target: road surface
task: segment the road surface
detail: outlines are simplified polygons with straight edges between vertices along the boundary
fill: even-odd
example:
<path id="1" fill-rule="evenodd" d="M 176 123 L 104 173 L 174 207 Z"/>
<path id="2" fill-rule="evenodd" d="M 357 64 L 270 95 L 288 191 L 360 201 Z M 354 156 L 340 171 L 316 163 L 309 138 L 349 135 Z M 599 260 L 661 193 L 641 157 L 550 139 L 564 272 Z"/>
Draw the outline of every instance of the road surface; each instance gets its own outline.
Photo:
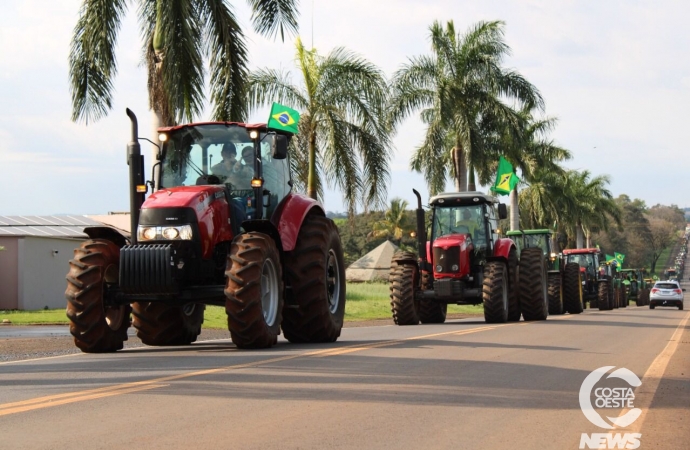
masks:
<path id="1" fill-rule="evenodd" d="M 272 350 L 238 351 L 229 340 L 196 343 L 187 347 L 158 348 L 148 347 L 101 355 L 84 354 L 0 363 L 0 448 L 15 449 L 134 448 L 347 449 L 454 449 L 465 448 L 510 449 L 579 448 L 583 433 L 641 432 L 640 448 L 687 448 L 690 437 L 690 310 L 633 307 L 605 312 L 587 310 L 581 315 L 550 316 L 548 321 L 493 325 L 472 318 L 435 325 L 345 328 L 338 343 L 321 345 L 294 345 L 282 340 Z M 635 390 L 634 406 L 643 412 L 636 422 L 623 430 L 604 430 L 589 422 L 581 410 L 578 391 L 590 372 L 603 366 L 626 367 L 643 381 Z M 624 410 L 611 410 L 609 416 L 618 416 Z"/>

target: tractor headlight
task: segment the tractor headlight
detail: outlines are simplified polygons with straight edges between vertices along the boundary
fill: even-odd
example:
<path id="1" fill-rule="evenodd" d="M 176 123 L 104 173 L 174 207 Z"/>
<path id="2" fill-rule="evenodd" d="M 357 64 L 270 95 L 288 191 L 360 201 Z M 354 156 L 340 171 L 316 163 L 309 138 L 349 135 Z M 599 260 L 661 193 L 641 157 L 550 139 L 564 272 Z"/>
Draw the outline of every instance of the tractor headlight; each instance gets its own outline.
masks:
<path id="1" fill-rule="evenodd" d="M 451 270 L 455 272 L 456 272 L 460 269 L 459 268 L 457 264 L 455 264 L 451 266 Z"/>
<path id="2" fill-rule="evenodd" d="M 164 240 L 191 240 L 193 236 L 193 233 L 191 225 L 184 225 L 180 226 L 167 226 L 163 227 L 147 226 L 139 226 L 137 234 L 139 241 Z"/>
<path id="3" fill-rule="evenodd" d="M 443 268 L 441 265 L 437 265 L 436 268 L 436 272 L 442 272 Z"/>

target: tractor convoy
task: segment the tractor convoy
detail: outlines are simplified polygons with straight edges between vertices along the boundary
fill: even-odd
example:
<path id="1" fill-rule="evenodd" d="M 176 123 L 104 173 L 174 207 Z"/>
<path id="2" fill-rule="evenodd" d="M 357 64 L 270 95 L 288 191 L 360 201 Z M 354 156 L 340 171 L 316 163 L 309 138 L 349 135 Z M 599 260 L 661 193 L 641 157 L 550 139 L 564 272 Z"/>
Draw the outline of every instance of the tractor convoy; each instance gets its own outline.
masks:
<path id="1" fill-rule="evenodd" d="M 159 346 L 191 344 L 200 333 L 206 305 L 224 305 L 231 339 L 240 348 L 265 348 L 274 345 L 281 330 L 289 342 L 334 342 L 340 336 L 345 308 L 345 284 L 343 256 L 338 230 L 319 202 L 293 192 L 287 146 L 293 134 L 266 128 L 264 124 L 222 123 L 198 123 L 159 129 L 161 145 L 152 181 L 145 183 L 136 116 L 127 109 L 132 125 L 132 138 L 128 146 L 130 181 L 131 236 L 106 226 L 86 228 L 89 239 L 76 249 L 67 276 L 67 314 L 76 345 L 84 352 L 113 352 L 122 348 L 131 324 L 144 344 Z M 252 157 L 223 169 L 224 156 L 241 151 Z M 153 192 L 145 199 L 149 185 Z"/>
<path id="2" fill-rule="evenodd" d="M 145 183 L 136 116 L 128 109 L 131 125 L 131 142 L 127 145 L 130 185 L 130 234 L 104 225 L 84 229 L 90 239 L 75 250 L 67 277 L 67 315 L 76 346 L 84 352 L 113 352 L 123 348 L 130 325 L 144 344 L 156 346 L 187 345 L 195 341 L 201 331 L 206 305 L 224 306 L 230 335 L 237 348 L 266 348 L 275 345 L 281 332 L 290 343 L 335 342 L 340 335 L 345 313 L 345 268 L 338 229 L 318 201 L 293 192 L 288 147 L 292 133 L 258 124 L 219 122 L 194 123 L 158 129 L 160 145 L 151 181 Z M 486 323 L 546 320 L 549 314 L 581 314 L 587 303 L 602 310 L 626 306 L 632 298 L 639 307 L 649 303 L 649 287 L 643 269 L 616 270 L 603 259 L 599 248 L 571 249 L 558 254 L 553 250 L 551 230 L 518 230 L 501 237 L 498 221 L 507 218 L 507 208 L 495 197 L 479 192 L 442 193 L 429 199 L 431 217 L 427 219 L 419 192 L 412 190 L 417 198 L 416 220 L 417 254 L 400 250 L 392 257 L 389 280 L 392 315 L 396 325 L 444 323 L 448 304 L 482 305 Z"/>

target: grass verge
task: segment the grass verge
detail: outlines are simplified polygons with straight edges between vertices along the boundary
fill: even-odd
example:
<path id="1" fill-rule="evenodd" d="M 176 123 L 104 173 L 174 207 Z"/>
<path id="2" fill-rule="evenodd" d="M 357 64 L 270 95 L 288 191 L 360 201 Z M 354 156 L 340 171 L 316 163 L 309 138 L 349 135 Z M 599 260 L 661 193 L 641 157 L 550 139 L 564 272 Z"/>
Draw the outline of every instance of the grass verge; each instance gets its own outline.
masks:
<path id="1" fill-rule="evenodd" d="M 349 283 L 346 289 L 347 294 L 346 299 L 345 321 L 359 321 L 391 318 L 391 313 L 388 283 Z M 64 309 L 55 309 L 51 310 L 25 311 L 0 311 L 0 321 L 9 320 L 12 325 L 68 324 Z M 207 306 L 205 311 L 203 328 L 216 329 L 226 329 L 228 324 L 224 308 L 219 306 Z M 476 306 L 466 305 L 448 305 L 448 314 L 459 314 L 480 315 L 484 313 L 481 305 Z"/>

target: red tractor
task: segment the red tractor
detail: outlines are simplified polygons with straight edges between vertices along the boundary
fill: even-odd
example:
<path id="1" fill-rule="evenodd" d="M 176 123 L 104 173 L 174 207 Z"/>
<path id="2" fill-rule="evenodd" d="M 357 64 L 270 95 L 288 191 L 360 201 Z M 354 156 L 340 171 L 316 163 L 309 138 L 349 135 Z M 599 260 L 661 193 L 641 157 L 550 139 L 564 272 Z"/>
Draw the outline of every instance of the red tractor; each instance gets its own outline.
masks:
<path id="1" fill-rule="evenodd" d="M 615 282 L 611 265 L 605 262 L 601 250 L 597 248 L 587 248 L 583 249 L 567 249 L 562 252 L 565 264 L 578 263 L 582 274 L 583 293 L 584 301 L 590 301 L 590 308 L 598 307 L 601 310 L 610 310 L 617 307 L 615 301 L 616 295 L 615 286 Z"/>
<path id="2" fill-rule="evenodd" d="M 206 305 L 225 306 L 231 338 L 239 348 L 264 348 L 274 345 L 281 330 L 290 342 L 334 342 L 339 337 L 343 323 L 345 303 L 345 284 L 343 256 L 338 230 L 319 202 L 293 192 L 288 154 L 289 133 L 268 129 L 265 124 L 221 123 L 198 123 L 158 129 L 162 145 L 153 181 L 145 183 L 135 114 L 127 110 L 132 123 L 132 141 L 127 145 L 130 176 L 131 237 L 106 226 L 85 228 L 88 239 L 75 251 L 67 278 L 67 314 L 76 345 L 84 352 L 112 352 L 122 348 L 131 324 L 144 344 L 160 346 L 191 344 L 200 333 Z M 231 145 L 248 156 L 223 168 L 224 147 Z M 232 176 L 228 167 L 236 169 L 245 176 Z M 148 184 L 153 193 L 144 199 Z"/>
<path id="3" fill-rule="evenodd" d="M 548 303 L 546 279 L 546 261 L 540 248 L 528 248 L 522 251 L 519 260 L 517 248 L 512 240 L 499 237 L 498 220 L 507 217 L 506 206 L 493 197 L 479 192 L 445 193 L 431 198 L 429 203 L 432 209 L 431 236 L 427 242 L 426 222 L 420 194 L 413 189 L 418 201 L 417 217 L 418 257 L 408 252 L 398 252 L 393 256 L 389 278 L 393 319 L 397 325 L 415 325 L 419 323 L 444 323 L 448 304 L 483 304 L 485 320 L 489 323 L 500 323 L 519 320 L 521 313 L 525 320 L 545 320 L 548 314 Z"/>

